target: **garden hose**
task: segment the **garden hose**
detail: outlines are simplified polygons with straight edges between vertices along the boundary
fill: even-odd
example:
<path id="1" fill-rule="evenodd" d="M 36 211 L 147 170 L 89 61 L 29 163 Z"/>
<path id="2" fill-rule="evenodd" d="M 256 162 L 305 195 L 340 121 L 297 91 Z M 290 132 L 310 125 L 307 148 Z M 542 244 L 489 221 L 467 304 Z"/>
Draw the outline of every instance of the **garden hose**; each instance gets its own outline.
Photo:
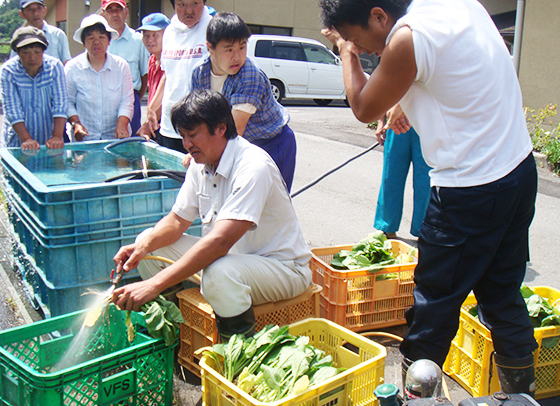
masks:
<path id="1" fill-rule="evenodd" d="M 185 178 L 186 172 L 169 170 L 146 170 L 142 169 L 125 173 L 107 179 L 103 182 L 112 182 L 116 180 L 127 178 L 130 180 L 138 180 L 145 179 L 150 177 L 165 176 L 169 178 L 177 181 L 183 183 Z"/>
<path id="2" fill-rule="evenodd" d="M 117 140 L 109 144 L 104 147 L 105 150 L 108 150 L 122 144 L 132 142 L 148 142 L 144 137 L 136 136 L 132 136 L 134 137 L 129 137 Z"/>
<path id="3" fill-rule="evenodd" d="M 311 182 L 305 185 L 296 191 L 291 194 L 292 198 L 298 195 L 302 192 L 313 186 L 326 177 L 344 166 L 354 160 L 372 150 L 379 145 L 379 142 L 376 142 L 369 147 L 355 155 L 351 157 L 342 163 L 328 171 L 324 173 L 317 178 Z"/>
<path id="4" fill-rule="evenodd" d="M 164 257 L 151 255 L 148 255 L 144 257 L 140 260 L 154 260 L 166 263 L 170 265 L 174 264 L 174 261 L 171 260 Z M 188 278 L 188 279 L 195 283 L 199 285 L 201 285 L 201 277 L 197 274 L 195 274 Z"/>

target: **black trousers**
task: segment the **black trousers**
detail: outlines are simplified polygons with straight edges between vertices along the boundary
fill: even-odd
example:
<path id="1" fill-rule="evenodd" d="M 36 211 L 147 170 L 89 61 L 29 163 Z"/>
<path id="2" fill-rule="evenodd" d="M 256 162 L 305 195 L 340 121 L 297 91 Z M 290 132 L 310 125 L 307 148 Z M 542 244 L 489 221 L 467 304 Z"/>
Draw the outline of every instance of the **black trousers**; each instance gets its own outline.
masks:
<path id="1" fill-rule="evenodd" d="M 177 139 L 164 136 L 160 134 L 159 130 L 156 130 L 156 136 L 155 141 L 160 145 L 179 152 L 186 154 L 188 153 L 184 147 L 182 138 Z"/>
<path id="2" fill-rule="evenodd" d="M 531 153 L 519 166 L 502 179 L 480 186 L 461 188 L 432 187 L 430 201 L 418 241 L 419 261 L 415 273 L 416 287 L 414 291 L 415 304 L 406 313 L 409 329 L 400 349 L 403 355 L 412 360 L 428 358 L 442 366 L 458 327 L 461 304 L 472 289 L 477 299 L 480 321 L 491 331 L 495 351 L 501 355 L 513 358 L 521 358 L 530 354 L 537 346 L 532 325 L 529 319 L 525 303 L 519 291 L 524 278 L 528 259 L 528 229 L 534 215 L 537 189 L 537 174 L 534 159 Z"/>

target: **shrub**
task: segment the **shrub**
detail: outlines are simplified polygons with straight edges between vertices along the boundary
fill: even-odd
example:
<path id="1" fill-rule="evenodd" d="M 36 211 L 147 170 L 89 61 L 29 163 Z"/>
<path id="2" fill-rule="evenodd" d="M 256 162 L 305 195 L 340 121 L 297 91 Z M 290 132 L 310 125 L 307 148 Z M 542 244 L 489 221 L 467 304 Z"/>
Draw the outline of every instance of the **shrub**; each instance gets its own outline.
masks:
<path id="1" fill-rule="evenodd" d="M 528 129 L 532 142 L 534 150 L 544 154 L 552 165 L 556 173 L 560 173 L 560 141 L 559 136 L 560 125 L 553 123 L 550 119 L 557 115 L 557 104 L 549 104 L 544 108 L 536 111 L 528 108 L 525 109 L 525 115 Z"/>

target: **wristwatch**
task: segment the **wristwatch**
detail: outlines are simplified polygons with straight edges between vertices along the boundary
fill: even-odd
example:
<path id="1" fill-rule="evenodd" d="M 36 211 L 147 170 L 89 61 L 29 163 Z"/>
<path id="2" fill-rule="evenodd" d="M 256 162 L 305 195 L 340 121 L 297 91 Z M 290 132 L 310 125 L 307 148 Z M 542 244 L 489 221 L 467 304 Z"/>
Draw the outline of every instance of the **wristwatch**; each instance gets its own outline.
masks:
<path id="1" fill-rule="evenodd" d="M 71 123 L 72 130 L 74 130 L 76 124 L 81 124 L 79 120 L 77 121 L 73 121 L 75 122 Z"/>

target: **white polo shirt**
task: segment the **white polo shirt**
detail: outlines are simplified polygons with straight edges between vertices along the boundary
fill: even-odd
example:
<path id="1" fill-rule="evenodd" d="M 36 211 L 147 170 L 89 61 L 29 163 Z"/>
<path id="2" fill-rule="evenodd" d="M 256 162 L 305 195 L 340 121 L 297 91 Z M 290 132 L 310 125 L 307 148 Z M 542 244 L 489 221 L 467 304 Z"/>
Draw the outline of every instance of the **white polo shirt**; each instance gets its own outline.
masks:
<path id="1" fill-rule="evenodd" d="M 187 221 L 194 221 L 198 215 L 202 222 L 202 236 L 208 234 L 212 229 L 216 221 L 227 219 L 250 221 L 255 225 L 231 248 L 230 253 L 250 254 L 268 257 L 283 261 L 293 261 L 299 265 L 305 265 L 309 262 L 311 255 L 305 240 L 290 198 L 281 175 L 275 163 L 265 151 L 240 137 L 228 141 L 216 170 L 210 165 L 196 164 L 191 161 L 185 180 L 171 211 Z"/>

